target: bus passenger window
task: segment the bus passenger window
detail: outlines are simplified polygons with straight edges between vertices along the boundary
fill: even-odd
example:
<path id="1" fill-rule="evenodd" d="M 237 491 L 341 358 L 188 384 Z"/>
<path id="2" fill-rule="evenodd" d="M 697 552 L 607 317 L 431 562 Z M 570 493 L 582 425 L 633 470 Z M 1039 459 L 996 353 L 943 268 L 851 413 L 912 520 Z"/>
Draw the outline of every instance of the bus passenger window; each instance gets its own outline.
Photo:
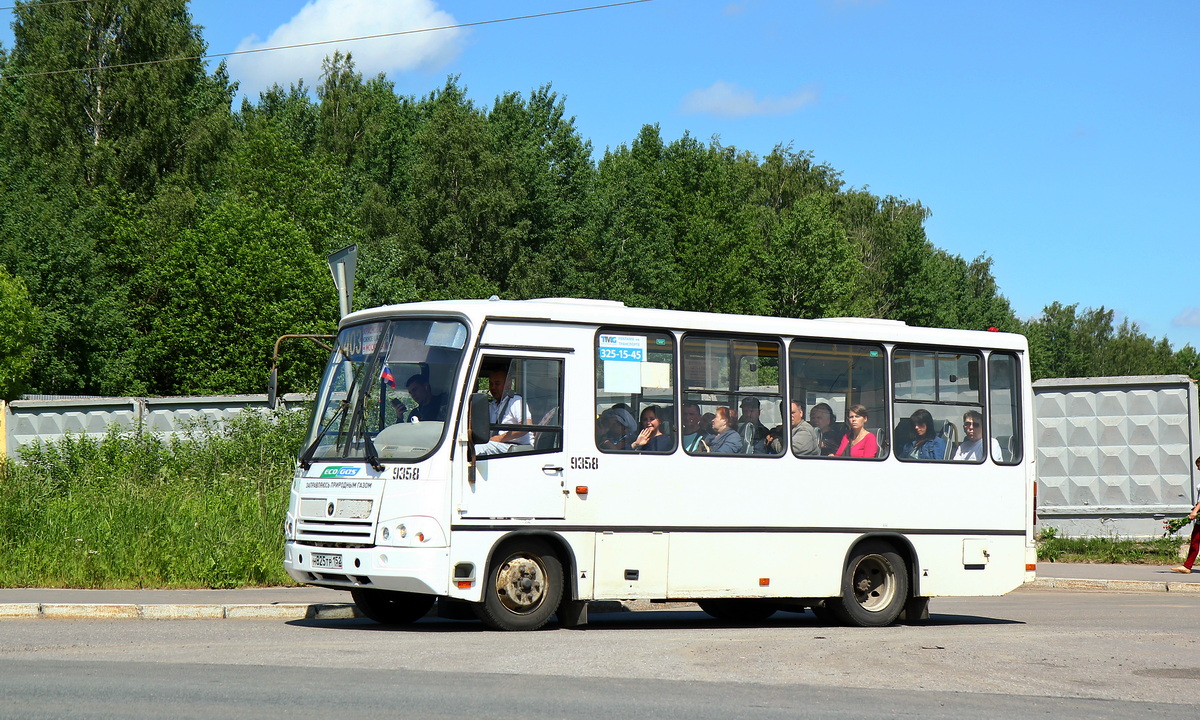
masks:
<path id="1" fill-rule="evenodd" d="M 603 452 L 671 453 L 676 447 L 675 396 L 675 340 L 671 334 L 624 328 L 602 328 L 596 335 L 595 431 L 597 448 Z"/>
<path id="2" fill-rule="evenodd" d="M 817 455 L 826 457 L 885 458 L 890 448 L 887 395 L 885 376 L 886 354 L 880 345 L 794 340 L 789 350 L 790 400 L 805 408 L 804 417 L 816 433 L 819 444 Z M 802 457 L 808 456 L 798 450 L 793 454 Z"/>
<path id="3" fill-rule="evenodd" d="M 993 461 L 1004 464 L 1019 464 L 1023 458 L 1023 449 L 1020 418 L 1020 368 L 1017 356 L 1007 353 L 992 352 L 988 360 L 988 392 L 991 435 L 1001 452 L 993 454 Z"/>
<path id="4" fill-rule="evenodd" d="M 734 337 L 690 334 L 683 341 L 683 372 L 685 391 L 683 402 L 683 440 L 685 451 L 691 454 L 731 454 L 781 457 L 786 446 L 787 428 L 780 373 L 781 342 Z"/>
<path id="5" fill-rule="evenodd" d="M 897 458 L 905 462 L 935 462 L 973 459 L 976 451 L 982 452 L 983 446 L 972 441 L 972 434 L 982 433 L 982 423 L 977 428 L 966 416 L 970 414 L 979 415 L 983 408 L 979 380 L 980 355 L 976 353 L 903 348 L 894 349 L 892 363 L 894 417 L 899 418 L 895 428 L 894 442 L 898 450 Z"/>

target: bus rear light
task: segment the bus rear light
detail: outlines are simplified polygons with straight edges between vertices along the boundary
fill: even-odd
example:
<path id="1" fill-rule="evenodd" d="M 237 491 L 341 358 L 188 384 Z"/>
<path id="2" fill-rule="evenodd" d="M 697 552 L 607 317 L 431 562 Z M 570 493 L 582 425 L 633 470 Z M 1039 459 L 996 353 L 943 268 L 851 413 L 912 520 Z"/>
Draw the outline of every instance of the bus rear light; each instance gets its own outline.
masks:
<path id="1" fill-rule="evenodd" d="M 770 578 L 759 578 L 759 587 L 768 587 L 770 584 Z"/>
<path id="2" fill-rule="evenodd" d="M 473 585 L 473 581 L 469 580 L 461 580 L 456 583 L 457 588 L 463 590 L 470 589 Z"/>
<path id="3" fill-rule="evenodd" d="M 1025 566 L 1025 570 L 1028 572 L 1036 572 L 1036 563 L 1027 563 Z"/>
<path id="4" fill-rule="evenodd" d="M 581 486 L 575 486 L 575 491 L 577 495 L 588 495 L 588 486 Z"/>

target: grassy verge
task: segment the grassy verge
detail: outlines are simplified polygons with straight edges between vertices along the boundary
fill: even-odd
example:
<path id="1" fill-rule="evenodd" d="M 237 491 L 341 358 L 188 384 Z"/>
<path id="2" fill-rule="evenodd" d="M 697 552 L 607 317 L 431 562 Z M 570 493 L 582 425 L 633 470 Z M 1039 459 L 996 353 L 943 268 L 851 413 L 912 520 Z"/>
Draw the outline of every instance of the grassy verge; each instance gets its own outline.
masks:
<path id="1" fill-rule="evenodd" d="M 1053 528 L 1044 528 L 1037 545 L 1038 561 L 1099 563 L 1160 564 L 1176 564 L 1180 562 L 1178 554 L 1179 545 L 1187 540 L 1176 535 L 1150 539 L 1132 539 L 1116 537 L 1065 538 L 1057 536 Z"/>
<path id="2" fill-rule="evenodd" d="M 69 436 L 58 443 L 25 447 L 20 464 L 10 461 L 0 467 L 0 587 L 159 588 L 222 588 L 293 583 L 282 570 L 282 529 L 296 449 L 303 434 L 304 413 L 244 413 L 222 430 L 199 423 L 174 440 L 163 440 L 148 434 L 111 432 L 102 439 Z"/>

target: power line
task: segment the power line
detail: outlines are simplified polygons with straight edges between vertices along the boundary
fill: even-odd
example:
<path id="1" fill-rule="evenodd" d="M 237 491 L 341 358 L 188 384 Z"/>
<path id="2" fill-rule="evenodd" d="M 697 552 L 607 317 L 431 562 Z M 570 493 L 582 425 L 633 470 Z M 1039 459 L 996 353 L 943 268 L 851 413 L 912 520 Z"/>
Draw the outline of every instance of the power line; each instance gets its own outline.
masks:
<path id="1" fill-rule="evenodd" d="M 519 16 L 419 29 L 399 31 L 331 40 L 317 41 L 287 45 L 210 54 L 91 67 L 17 74 L 13 75 L 0 75 L 0 80 L 8 80 L 103 70 L 109 70 L 195 60 L 201 60 L 332 44 L 355 42 L 365 40 L 472 27 L 598 10 L 649 2 L 653 0 L 626 0 L 620 2 Z M 83 2 L 91 0 L 59 0 L 56 4 L 74 2 Z"/>

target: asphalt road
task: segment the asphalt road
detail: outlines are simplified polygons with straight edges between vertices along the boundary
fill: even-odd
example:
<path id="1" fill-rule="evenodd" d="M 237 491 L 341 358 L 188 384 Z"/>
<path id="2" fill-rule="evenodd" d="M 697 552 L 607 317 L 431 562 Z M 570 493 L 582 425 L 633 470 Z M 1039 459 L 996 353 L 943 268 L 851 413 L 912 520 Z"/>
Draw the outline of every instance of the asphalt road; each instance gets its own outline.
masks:
<path id="1" fill-rule="evenodd" d="M 1024 589 L 1002 598 L 934 599 L 928 624 L 867 630 L 820 626 L 811 615 L 780 614 L 757 625 L 723 625 L 690 608 L 592 615 L 588 629 L 511 633 L 486 632 L 478 623 L 428 619 L 406 630 L 388 630 L 362 619 L 294 620 L 6 620 L 0 623 L 0 718 L 194 717 L 363 717 L 377 712 L 408 717 L 637 718 L 819 717 L 824 718 L 975 718 L 1049 716 L 1060 718 L 1193 718 L 1200 709 L 1200 595 L 1077 593 Z"/>

